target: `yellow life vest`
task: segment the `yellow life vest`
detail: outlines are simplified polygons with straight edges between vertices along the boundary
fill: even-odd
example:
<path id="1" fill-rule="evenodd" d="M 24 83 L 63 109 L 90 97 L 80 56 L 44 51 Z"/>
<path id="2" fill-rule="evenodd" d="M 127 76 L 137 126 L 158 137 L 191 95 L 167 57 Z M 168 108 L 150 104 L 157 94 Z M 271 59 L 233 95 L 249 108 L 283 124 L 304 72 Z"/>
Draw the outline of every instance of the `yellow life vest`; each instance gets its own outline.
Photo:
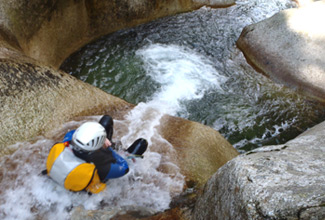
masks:
<path id="1" fill-rule="evenodd" d="M 75 156 L 71 148 L 67 147 L 65 143 L 57 143 L 52 147 L 48 156 L 46 165 L 47 173 L 54 181 L 63 186 L 68 190 L 75 191 L 80 191 L 85 190 L 92 193 L 98 193 L 103 190 L 106 186 L 106 184 L 102 183 L 97 172 L 95 165 L 87 162 Z"/>

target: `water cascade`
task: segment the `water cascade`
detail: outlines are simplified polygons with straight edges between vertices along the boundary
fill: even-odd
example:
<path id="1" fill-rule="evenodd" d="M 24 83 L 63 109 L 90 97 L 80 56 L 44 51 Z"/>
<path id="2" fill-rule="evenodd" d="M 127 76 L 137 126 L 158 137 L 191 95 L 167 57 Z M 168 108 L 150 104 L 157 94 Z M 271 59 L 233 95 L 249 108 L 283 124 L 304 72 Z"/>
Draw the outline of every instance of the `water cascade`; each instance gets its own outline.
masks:
<path id="1" fill-rule="evenodd" d="M 271 1 L 262 0 L 246 1 L 242 0 L 237 2 L 235 6 L 223 9 L 202 8 L 194 12 L 165 18 L 131 29 L 123 30 L 111 35 L 104 37 L 93 43 L 86 46 L 74 54 L 62 65 L 62 69 L 83 80 L 134 104 L 164 101 L 160 108 L 169 109 L 166 113 L 202 123 L 216 129 L 232 144 L 241 152 L 247 151 L 261 146 L 283 143 L 295 137 L 303 131 L 324 120 L 325 116 L 323 105 L 274 82 L 257 72 L 248 64 L 240 51 L 236 48 L 235 43 L 244 27 L 269 17 L 280 10 L 296 6 L 292 1 L 277 0 Z"/>
<path id="2" fill-rule="evenodd" d="M 5 157 L 1 163 L 2 185 L 0 196 L 0 219 L 21 219 L 22 215 L 26 219 L 68 219 L 72 209 L 79 206 L 89 210 L 96 210 L 101 209 L 112 213 L 112 216 L 121 211 L 135 211 L 147 214 L 153 214 L 168 208 L 172 198 L 182 191 L 184 183 L 184 177 L 180 174 L 179 169 L 171 160 L 173 153 L 173 147 L 154 131 L 158 111 L 145 107 L 139 106 L 125 121 L 114 120 L 115 128 L 113 140 L 117 142 L 118 151 L 123 157 L 127 158 L 123 150 L 127 148 L 137 137 L 146 137 L 149 141 L 149 147 L 153 146 L 144 154 L 144 159 L 128 160 L 130 171 L 127 175 L 121 178 L 109 180 L 106 190 L 98 194 L 89 195 L 84 192 L 76 193 L 68 191 L 55 183 L 49 178 L 40 173 L 45 167 L 45 161 L 50 148 L 56 141 L 42 137 L 34 143 L 18 143 L 10 147 L 17 149 L 14 154 Z M 88 116 L 79 121 L 72 121 L 65 124 L 53 133 L 58 137 L 62 137 L 67 131 L 74 129 L 86 121 L 98 121 L 101 116 Z M 133 120 L 133 116 L 139 120 Z"/>
<path id="3" fill-rule="evenodd" d="M 179 169 L 173 162 L 173 147 L 157 133 L 155 129 L 162 115 L 168 114 L 182 117 L 208 125 L 218 130 L 241 152 L 264 145 L 284 142 L 294 137 L 306 129 L 323 120 L 325 115 L 321 105 L 275 83 L 255 71 L 246 62 L 240 51 L 235 47 L 235 43 L 243 27 L 266 18 L 283 9 L 293 7 L 294 3 L 288 0 L 238 0 L 236 5 L 229 8 L 219 9 L 202 8 L 193 12 L 165 18 L 134 28 L 120 31 L 86 46 L 71 57 L 63 64 L 62 69 L 87 82 L 137 105 L 124 120 L 115 120 L 115 132 L 113 138 L 118 144 L 120 153 L 138 137 L 143 137 L 149 140 L 149 148 L 145 155 L 144 159 L 130 162 L 131 170 L 129 174 L 121 178 L 109 181 L 107 189 L 100 194 L 90 196 L 85 193 L 76 193 L 68 192 L 40 173 L 45 167 L 45 159 L 50 148 L 55 142 L 60 140 L 67 131 L 74 129 L 84 121 L 99 120 L 100 116 L 91 116 L 72 121 L 53 131 L 53 139 L 39 138 L 35 142 L 17 143 L 11 147 L 17 152 L 2 159 L 0 173 L 2 177 L 0 199 L 0 219 L 7 219 L 50 219 L 68 219 L 73 207 L 82 206 L 87 210 L 99 209 L 104 210 L 113 215 L 121 210 L 138 211 L 152 214 L 167 209 L 173 197 L 182 191 L 184 184 L 184 177 L 179 173 Z"/>

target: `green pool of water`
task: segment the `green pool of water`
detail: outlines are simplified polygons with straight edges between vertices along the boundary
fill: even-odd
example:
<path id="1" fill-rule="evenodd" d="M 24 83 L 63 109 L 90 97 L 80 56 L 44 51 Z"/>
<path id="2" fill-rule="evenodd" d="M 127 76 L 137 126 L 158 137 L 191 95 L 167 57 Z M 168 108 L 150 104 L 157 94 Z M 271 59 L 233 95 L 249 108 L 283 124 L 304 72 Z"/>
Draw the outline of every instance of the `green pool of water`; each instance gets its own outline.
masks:
<path id="1" fill-rule="evenodd" d="M 163 106 L 166 113 L 178 116 L 202 123 L 216 129 L 232 144 L 240 151 L 244 152 L 261 146 L 284 143 L 325 119 L 324 105 L 273 82 L 253 69 L 246 61 L 241 52 L 236 48 L 235 43 L 243 28 L 247 25 L 270 16 L 278 11 L 291 6 L 287 1 L 263 1 L 238 1 L 236 6 L 223 9 L 215 9 L 203 8 L 194 12 L 179 15 L 165 18 L 134 28 L 120 31 L 100 39 L 84 47 L 74 54 L 62 65 L 62 69 L 80 79 L 102 89 L 131 103 L 137 104 L 141 102 Z"/>

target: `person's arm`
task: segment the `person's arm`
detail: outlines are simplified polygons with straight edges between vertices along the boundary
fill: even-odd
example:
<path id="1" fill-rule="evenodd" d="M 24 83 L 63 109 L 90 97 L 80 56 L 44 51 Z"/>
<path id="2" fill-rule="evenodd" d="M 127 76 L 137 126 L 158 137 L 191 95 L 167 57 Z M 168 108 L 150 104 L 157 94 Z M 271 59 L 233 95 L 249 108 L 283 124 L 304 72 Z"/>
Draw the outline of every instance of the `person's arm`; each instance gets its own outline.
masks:
<path id="1" fill-rule="evenodd" d="M 112 146 L 112 144 L 109 139 L 106 138 L 105 141 L 103 148 L 105 149 L 111 146 Z"/>

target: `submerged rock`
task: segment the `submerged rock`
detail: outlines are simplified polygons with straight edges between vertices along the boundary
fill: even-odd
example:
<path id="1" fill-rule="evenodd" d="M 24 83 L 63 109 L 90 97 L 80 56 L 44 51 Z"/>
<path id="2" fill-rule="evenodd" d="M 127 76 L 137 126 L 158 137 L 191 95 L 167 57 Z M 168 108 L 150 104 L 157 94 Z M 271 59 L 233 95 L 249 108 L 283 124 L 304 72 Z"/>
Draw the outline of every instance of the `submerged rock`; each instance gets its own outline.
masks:
<path id="1" fill-rule="evenodd" d="M 138 219 L 147 220 L 170 220 L 174 219 L 181 220 L 186 220 L 190 219 L 189 215 L 188 215 L 187 211 L 177 208 L 169 210 L 165 212 L 154 215 L 144 212 L 131 212 L 125 213 L 125 212 L 121 210 L 101 211 L 87 211 L 82 207 L 77 207 L 73 209 L 71 216 L 71 220 L 85 220 L 102 219 L 109 220 L 107 219 L 116 220 L 140 220 Z"/>
<path id="2" fill-rule="evenodd" d="M 85 210 L 83 206 L 79 206 L 72 209 L 70 220 L 84 220 L 103 219 L 111 219 L 115 216 L 119 214 L 122 211 L 118 209 L 113 210 L 109 210 L 105 211 L 104 210 L 100 211 L 97 211 Z"/>
<path id="3" fill-rule="evenodd" d="M 325 19 L 325 0 L 308 4 L 304 7 L 286 10 L 279 13 L 270 18 L 254 24 L 245 27 L 240 37 L 237 42 L 238 46 L 243 52 L 251 64 L 277 82 L 281 82 L 299 91 L 321 100 L 325 102 L 325 64 L 324 60 L 325 54 L 325 26 L 322 24 Z"/>
<path id="4" fill-rule="evenodd" d="M 206 184 L 203 195 L 199 198 L 195 206 L 194 219 L 325 219 L 325 156 L 325 121 L 294 139 L 282 145 L 264 147 L 237 157 L 218 170 Z"/>

